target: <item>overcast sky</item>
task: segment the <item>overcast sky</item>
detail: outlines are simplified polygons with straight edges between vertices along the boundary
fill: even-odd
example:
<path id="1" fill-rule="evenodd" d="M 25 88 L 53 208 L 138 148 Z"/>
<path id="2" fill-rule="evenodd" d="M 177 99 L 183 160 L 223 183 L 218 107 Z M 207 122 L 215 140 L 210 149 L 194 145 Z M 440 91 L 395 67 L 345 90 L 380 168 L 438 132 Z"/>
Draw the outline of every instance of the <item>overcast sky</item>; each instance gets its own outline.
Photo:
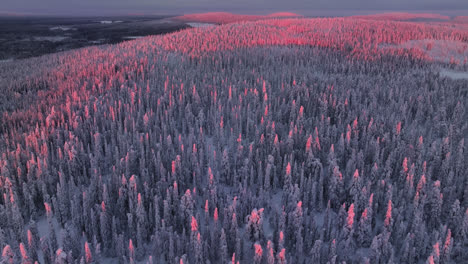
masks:
<path id="1" fill-rule="evenodd" d="M 144 13 L 148 14 L 169 13 L 187 13 L 205 11 L 227 11 L 247 13 L 266 13 L 274 11 L 293 11 L 305 14 L 322 10 L 406 10 L 410 11 L 419 10 L 432 10 L 436 11 L 459 10 L 468 10 L 468 0 L 0 0 L 0 12 L 43 14 L 123 14 Z"/>

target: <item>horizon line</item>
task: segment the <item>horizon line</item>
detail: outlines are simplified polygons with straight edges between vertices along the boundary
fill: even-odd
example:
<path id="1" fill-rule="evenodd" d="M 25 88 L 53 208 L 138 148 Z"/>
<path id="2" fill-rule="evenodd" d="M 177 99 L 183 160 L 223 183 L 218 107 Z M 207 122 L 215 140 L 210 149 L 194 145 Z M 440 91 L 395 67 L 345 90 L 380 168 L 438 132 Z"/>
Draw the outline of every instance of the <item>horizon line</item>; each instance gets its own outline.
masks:
<path id="1" fill-rule="evenodd" d="M 56 11 L 58 12 L 45 12 L 23 11 L 0 11 L 0 17 L 65 17 L 93 17 L 132 16 L 172 16 L 189 14 L 204 13 L 227 12 L 227 13 L 247 15 L 265 15 L 278 12 L 293 12 L 305 16 L 311 15 L 313 12 L 315 16 L 322 12 L 326 15 L 333 13 L 344 13 L 378 14 L 395 12 L 412 13 L 424 13 L 428 12 L 434 14 L 445 14 L 452 13 L 453 16 L 468 15 L 468 9 L 446 9 L 442 10 L 438 9 L 344 9 L 320 8 L 322 9 L 304 10 L 288 10 L 272 9 L 267 11 L 265 10 L 246 10 L 243 12 L 239 10 L 214 9 L 210 10 L 195 10 L 191 12 L 184 11 L 181 9 L 177 9 L 153 11 L 143 11 L 135 10 L 134 12 L 112 11 L 108 12 L 80 11 L 75 13 Z"/>

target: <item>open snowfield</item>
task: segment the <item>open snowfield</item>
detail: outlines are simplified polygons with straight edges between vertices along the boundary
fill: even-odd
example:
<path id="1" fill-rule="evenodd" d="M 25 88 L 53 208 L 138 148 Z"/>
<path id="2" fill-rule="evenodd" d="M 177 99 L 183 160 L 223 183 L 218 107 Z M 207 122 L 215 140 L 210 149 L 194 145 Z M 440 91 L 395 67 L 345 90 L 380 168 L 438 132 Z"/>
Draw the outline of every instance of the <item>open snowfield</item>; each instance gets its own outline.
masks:
<path id="1" fill-rule="evenodd" d="M 213 26 L 216 24 L 208 23 L 202 23 L 188 22 L 190 23 L 186 23 L 190 26 L 196 28 L 200 28 L 201 26 L 201 28 Z"/>
<path id="2" fill-rule="evenodd" d="M 452 79 L 458 80 L 462 80 L 464 79 L 468 80 L 468 72 L 463 72 L 450 70 L 446 69 L 442 69 L 440 73 L 441 73 L 442 76 L 448 77 Z"/>
<path id="3" fill-rule="evenodd" d="M 461 41 L 429 39 L 424 39 L 422 40 L 410 40 L 406 42 L 396 45 L 385 45 L 384 48 L 387 47 L 410 50 L 415 49 L 421 52 L 426 55 L 428 59 L 439 62 L 462 64 L 467 64 L 468 56 L 468 42 Z"/>

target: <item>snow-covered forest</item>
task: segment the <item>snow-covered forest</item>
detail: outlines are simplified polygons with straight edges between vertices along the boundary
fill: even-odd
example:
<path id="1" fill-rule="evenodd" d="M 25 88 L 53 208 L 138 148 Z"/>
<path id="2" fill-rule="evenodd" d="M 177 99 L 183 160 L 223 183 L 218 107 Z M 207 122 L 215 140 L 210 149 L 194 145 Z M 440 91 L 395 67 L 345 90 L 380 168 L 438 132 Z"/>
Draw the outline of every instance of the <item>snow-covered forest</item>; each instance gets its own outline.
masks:
<path id="1" fill-rule="evenodd" d="M 468 80 L 439 74 L 439 68 L 467 71 L 468 25 L 460 19 L 459 24 L 391 21 L 371 18 L 270 19 L 190 29 L 162 36 L 147 37 L 119 44 L 93 47 L 0 64 L 0 244 L 2 263 L 207 263 L 254 263 L 258 264 L 313 263 L 462 263 L 468 259 L 468 166 L 465 142 L 468 136 Z M 423 40 L 429 43 L 451 43 L 447 61 L 430 57 L 433 47 L 413 48 L 401 45 L 413 40 Z"/>

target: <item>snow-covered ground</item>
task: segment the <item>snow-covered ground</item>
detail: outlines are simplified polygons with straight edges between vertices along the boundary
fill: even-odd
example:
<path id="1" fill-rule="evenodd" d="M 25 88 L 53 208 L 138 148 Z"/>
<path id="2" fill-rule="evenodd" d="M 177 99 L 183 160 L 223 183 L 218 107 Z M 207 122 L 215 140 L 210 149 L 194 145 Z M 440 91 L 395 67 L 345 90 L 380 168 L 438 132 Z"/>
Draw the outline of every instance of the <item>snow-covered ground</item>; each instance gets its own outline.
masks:
<path id="1" fill-rule="evenodd" d="M 397 48 L 410 49 L 414 48 L 422 51 L 434 61 L 447 63 L 454 62 L 458 64 L 465 64 L 468 57 L 468 43 L 460 41 L 446 40 L 441 40 L 426 39 L 422 40 L 411 40 L 406 42 L 399 45 L 383 45 L 382 48 Z"/>
<path id="2" fill-rule="evenodd" d="M 125 39 L 130 40 L 134 39 L 138 39 L 143 37 L 145 36 L 126 36 L 122 38 Z"/>
<path id="3" fill-rule="evenodd" d="M 209 23 L 202 23 L 192 22 L 188 22 L 190 23 L 185 23 L 188 25 L 195 28 L 203 28 L 208 27 L 215 26 L 215 24 Z"/>
<path id="4" fill-rule="evenodd" d="M 63 31 L 76 30 L 76 28 L 69 27 L 63 26 L 58 26 L 54 27 L 51 27 L 50 30 L 52 31 L 59 30 Z"/>
<path id="5" fill-rule="evenodd" d="M 49 228 L 48 224 L 47 219 L 46 217 L 41 217 L 43 218 L 38 219 L 36 223 L 37 223 L 38 232 L 40 237 L 44 237 L 49 235 Z M 62 239 L 60 235 L 61 229 L 56 219 L 54 218 L 53 220 L 54 230 L 57 235 L 57 241 L 60 247 L 62 244 Z"/>
<path id="6" fill-rule="evenodd" d="M 418 48 L 426 52 L 432 59 L 436 61 L 449 62 L 453 59 L 459 62 L 463 63 L 466 58 L 468 58 L 468 43 L 463 42 L 459 41 L 441 40 L 413 40 L 403 44 L 403 47 L 408 48 Z"/>
<path id="7" fill-rule="evenodd" d="M 38 37 L 34 37 L 33 39 L 36 41 L 44 41 L 59 42 L 63 41 L 69 38 L 70 37 L 62 36 L 42 36 Z"/>
<path id="8" fill-rule="evenodd" d="M 117 23 L 121 23 L 124 21 L 116 20 L 118 21 L 104 20 L 102 21 L 98 21 L 102 24 L 108 24 Z"/>
<path id="9" fill-rule="evenodd" d="M 463 72 L 446 69 L 441 69 L 440 73 L 441 75 L 442 76 L 450 78 L 456 80 L 467 79 L 468 81 L 468 72 Z"/>

